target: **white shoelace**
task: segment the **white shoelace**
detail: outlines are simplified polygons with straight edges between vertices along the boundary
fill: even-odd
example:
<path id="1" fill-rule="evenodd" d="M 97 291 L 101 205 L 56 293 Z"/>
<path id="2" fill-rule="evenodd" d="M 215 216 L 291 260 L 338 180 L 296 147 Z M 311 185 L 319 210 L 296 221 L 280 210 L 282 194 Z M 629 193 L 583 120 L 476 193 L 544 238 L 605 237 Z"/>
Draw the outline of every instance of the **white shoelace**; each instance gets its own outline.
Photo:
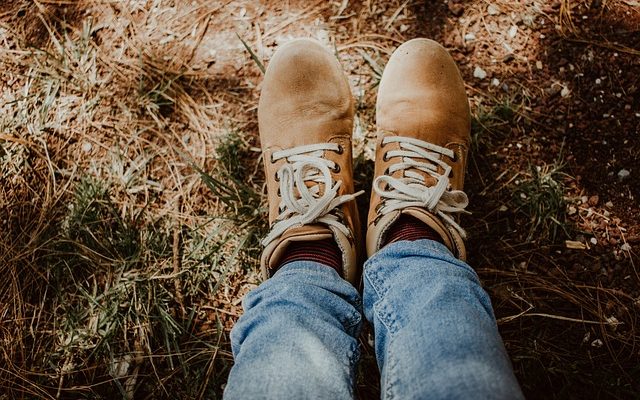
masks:
<path id="1" fill-rule="evenodd" d="M 431 212 L 441 217 L 446 223 L 457 231 L 465 238 L 466 234 L 463 228 L 452 218 L 450 214 L 461 213 L 469 213 L 464 210 L 468 203 L 468 196 L 461 190 L 449 190 L 449 176 L 451 172 L 451 168 L 440 156 L 454 157 L 454 151 L 418 139 L 405 137 L 390 136 L 383 139 L 382 145 L 395 142 L 399 143 L 400 149 L 387 151 L 386 157 L 402 157 L 402 161 L 391 165 L 388 171 L 388 175 L 383 175 L 376 178 L 373 185 L 375 192 L 382 197 L 383 204 L 379 211 L 381 215 L 408 207 L 425 207 Z M 425 176 L 411 169 L 425 172 L 437 180 L 436 186 L 427 187 L 425 183 Z M 401 170 L 403 171 L 403 178 L 394 178 L 389 175 Z M 443 174 L 438 174 L 438 166 L 444 170 Z M 388 190 L 382 189 L 386 185 Z"/>
<path id="2" fill-rule="evenodd" d="M 320 143 L 274 152 L 271 160 L 287 159 L 287 163 L 280 167 L 276 175 L 279 181 L 282 200 L 279 206 L 279 214 L 270 232 L 262 242 L 265 247 L 279 237 L 288 229 L 292 227 L 298 227 L 313 223 L 320 223 L 337 229 L 346 235 L 350 235 L 349 228 L 342 223 L 337 215 L 331 214 L 334 209 L 343 204 L 353 200 L 363 192 L 338 196 L 338 191 L 342 184 L 342 180 L 334 183 L 331 173 L 337 167 L 334 162 L 323 157 L 324 151 L 341 152 L 341 145 L 330 143 Z M 319 183 L 325 186 L 321 195 Z M 307 181 L 316 183 L 308 186 Z"/>

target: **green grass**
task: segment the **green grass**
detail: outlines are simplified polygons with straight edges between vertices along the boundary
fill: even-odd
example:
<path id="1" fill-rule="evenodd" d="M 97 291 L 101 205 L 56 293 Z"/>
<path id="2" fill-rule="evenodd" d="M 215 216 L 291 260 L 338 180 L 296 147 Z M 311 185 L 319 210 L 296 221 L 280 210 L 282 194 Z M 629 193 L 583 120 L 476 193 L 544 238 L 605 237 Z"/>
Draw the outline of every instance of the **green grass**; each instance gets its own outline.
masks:
<path id="1" fill-rule="evenodd" d="M 264 177 L 260 160 L 260 152 L 251 145 L 248 140 L 242 133 L 232 130 L 219 139 L 216 149 L 218 162 L 214 171 L 208 173 L 194 166 L 213 196 L 224 204 L 227 210 L 225 213 L 234 225 L 233 233 L 238 237 L 242 237 L 243 249 L 242 255 L 248 257 L 249 264 L 256 264 L 261 251 L 260 241 L 265 235 L 268 229 L 266 198 L 263 194 Z"/>
<path id="2" fill-rule="evenodd" d="M 512 201 L 516 204 L 516 210 L 528 217 L 528 233 L 525 241 L 534 241 L 538 243 L 555 242 L 564 234 L 568 238 L 570 229 L 566 217 L 566 205 L 565 197 L 566 189 L 563 183 L 567 176 L 562 170 L 564 165 L 559 161 L 552 164 L 545 164 L 537 166 L 530 166 L 528 173 L 523 174 L 519 184 L 512 187 L 513 193 Z"/>

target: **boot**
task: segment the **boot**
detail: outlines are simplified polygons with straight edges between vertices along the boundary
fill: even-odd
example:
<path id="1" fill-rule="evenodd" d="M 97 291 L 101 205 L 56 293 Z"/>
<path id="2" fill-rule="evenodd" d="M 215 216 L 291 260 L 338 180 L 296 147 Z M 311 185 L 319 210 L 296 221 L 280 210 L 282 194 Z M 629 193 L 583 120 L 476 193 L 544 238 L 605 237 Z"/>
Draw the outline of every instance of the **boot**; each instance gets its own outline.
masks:
<path id="1" fill-rule="evenodd" d="M 258 107 L 258 117 L 268 194 L 270 233 L 262 242 L 265 247 L 260 261 L 264 278 L 268 278 L 279 266 L 291 243 L 332 239 L 337 243 L 342 259 L 341 277 L 355 284 L 359 278 L 357 246 L 360 242 L 359 223 L 356 205 L 353 182 L 352 169 L 352 135 L 354 110 L 350 87 L 337 59 L 318 42 L 307 39 L 297 39 L 277 49 L 266 71 Z"/>
<path id="2" fill-rule="evenodd" d="M 463 213 L 469 201 L 463 190 L 466 159 L 470 141 L 470 112 L 462 78 L 452 58 L 442 46 L 432 40 L 415 39 L 401 45 L 392 55 L 384 71 L 378 91 L 376 114 L 378 133 L 376 150 L 375 173 L 369 211 L 366 243 L 368 257 L 378 251 L 385 243 L 385 235 L 394 222 L 404 213 L 428 225 L 437 234 L 456 257 L 466 260 L 466 252 L 464 244 L 465 233 L 456 220 L 456 214 Z"/>

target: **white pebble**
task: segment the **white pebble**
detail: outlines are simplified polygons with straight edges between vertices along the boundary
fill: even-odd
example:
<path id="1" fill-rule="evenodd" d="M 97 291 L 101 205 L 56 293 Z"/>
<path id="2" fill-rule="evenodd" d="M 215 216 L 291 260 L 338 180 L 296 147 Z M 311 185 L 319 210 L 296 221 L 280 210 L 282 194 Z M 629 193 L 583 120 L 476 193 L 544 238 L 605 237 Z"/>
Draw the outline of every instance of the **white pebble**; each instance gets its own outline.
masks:
<path id="1" fill-rule="evenodd" d="M 500 13 L 500 9 L 496 6 L 494 4 L 490 4 L 487 8 L 487 13 L 488 11 L 489 15 L 496 15 Z"/>
<path id="2" fill-rule="evenodd" d="M 472 33 L 467 33 L 466 35 L 465 33 L 464 40 L 467 41 L 472 41 L 476 39 L 476 36 Z"/>
<path id="3" fill-rule="evenodd" d="M 92 149 L 92 144 L 88 142 L 84 142 L 82 146 L 82 150 L 86 153 L 89 153 Z"/>
<path id="4" fill-rule="evenodd" d="M 509 28 L 508 33 L 509 37 L 514 38 L 516 37 L 518 28 L 514 25 L 513 25 Z"/>
<path id="5" fill-rule="evenodd" d="M 570 91 L 567 87 L 563 87 L 560 93 L 561 97 L 565 98 L 569 96 L 570 95 Z"/>
<path id="6" fill-rule="evenodd" d="M 630 173 L 631 172 L 626 169 L 621 169 L 617 174 L 620 181 L 622 181 L 629 177 Z"/>
<path id="7" fill-rule="evenodd" d="M 629 252 L 630 250 L 631 252 L 631 247 L 628 243 L 624 243 L 621 247 L 621 250 Z"/>
<path id="8" fill-rule="evenodd" d="M 500 83 L 499 79 L 495 78 L 493 78 L 491 82 L 492 87 L 493 86 L 497 86 L 496 87 L 500 85 Z"/>
<path id="9" fill-rule="evenodd" d="M 474 70 L 473 75 L 475 78 L 482 79 L 486 78 L 487 74 L 483 69 L 477 66 L 476 66 Z"/>
<path id="10" fill-rule="evenodd" d="M 590 239 L 590 242 L 594 245 L 598 244 L 597 243 L 597 239 L 593 237 Z"/>

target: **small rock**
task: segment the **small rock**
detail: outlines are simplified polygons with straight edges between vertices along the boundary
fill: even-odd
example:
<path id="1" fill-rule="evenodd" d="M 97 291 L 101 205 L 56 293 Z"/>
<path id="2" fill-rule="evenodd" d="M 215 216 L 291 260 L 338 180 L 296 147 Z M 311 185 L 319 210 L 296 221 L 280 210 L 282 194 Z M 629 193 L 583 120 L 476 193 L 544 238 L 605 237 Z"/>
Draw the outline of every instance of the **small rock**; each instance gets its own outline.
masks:
<path id="1" fill-rule="evenodd" d="M 577 209 L 573 206 L 569 206 L 568 209 L 568 215 L 574 215 L 577 211 Z"/>
<path id="2" fill-rule="evenodd" d="M 540 70 L 543 68 L 543 64 L 542 62 L 538 60 L 537 62 L 536 60 L 536 67 L 539 71 Z"/>
<path id="3" fill-rule="evenodd" d="M 629 252 L 630 250 L 631 252 L 631 247 L 628 243 L 624 243 L 621 247 L 621 250 Z"/>
<path id="4" fill-rule="evenodd" d="M 561 97 L 565 98 L 569 96 L 570 95 L 570 91 L 567 87 L 563 87 L 560 92 Z"/>
<path id="5" fill-rule="evenodd" d="M 486 78 L 487 74 L 483 69 L 478 66 L 476 66 L 474 70 L 473 75 L 475 78 L 482 79 Z"/>
<path id="6" fill-rule="evenodd" d="M 513 25 L 509 28 L 508 33 L 508 34 L 510 38 L 515 38 L 517 34 L 518 29 L 517 26 Z"/>
<path id="7" fill-rule="evenodd" d="M 464 10 L 464 6 L 460 4 L 449 2 L 447 5 L 449 10 L 454 16 L 459 17 L 463 14 Z"/>
<path id="8" fill-rule="evenodd" d="M 618 179 L 621 181 L 623 181 L 627 179 L 630 175 L 630 171 L 629 171 L 626 169 L 621 169 L 618 173 Z"/>
<path id="9" fill-rule="evenodd" d="M 614 204 L 610 201 L 609 201 L 605 203 L 605 206 L 608 208 L 613 208 L 614 206 Z"/>
<path id="10" fill-rule="evenodd" d="M 598 348 L 602 346 L 603 344 L 602 340 L 599 339 L 595 339 L 591 344 L 592 347 L 596 347 Z"/>
<path id="11" fill-rule="evenodd" d="M 582 204 L 586 204 L 587 203 L 589 198 L 586 196 L 582 196 L 581 199 L 580 198 Z"/>
<path id="12" fill-rule="evenodd" d="M 82 144 L 82 149 L 85 153 L 89 153 L 92 149 L 92 144 L 88 142 L 86 142 Z"/>
<path id="13" fill-rule="evenodd" d="M 471 33 L 467 33 L 466 35 L 465 33 L 464 40 L 467 41 L 474 41 L 476 38 L 475 34 Z"/>
<path id="14" fill-rule="evenodd" d="M 499 209 L 500 212 L 506 212 L 508 209 L 508 207 L 504 205 L 501 205 Z"/>
<path id="15" fill-rule="evenodd" d="M 591 244 L 596 245 L 597 245 L 598 242 L 596 238 L 594 237 L 593 236 L 590 240 Z"/>
<path id="16" fill-rule="evenodd" d="M 489 15 L 496 15 L 500 13 L 500 9 L 495 5 L 494 4 L 490 4 L 487 8 L 487 13 L 488 11 Z"/>
<path id="17" fill-rule="evenodd" d="M 500 85 L 500 83 L 499 79 L 495 78 L 494 77 L 491 81 L 491 85 L 496 87 Z"/>

